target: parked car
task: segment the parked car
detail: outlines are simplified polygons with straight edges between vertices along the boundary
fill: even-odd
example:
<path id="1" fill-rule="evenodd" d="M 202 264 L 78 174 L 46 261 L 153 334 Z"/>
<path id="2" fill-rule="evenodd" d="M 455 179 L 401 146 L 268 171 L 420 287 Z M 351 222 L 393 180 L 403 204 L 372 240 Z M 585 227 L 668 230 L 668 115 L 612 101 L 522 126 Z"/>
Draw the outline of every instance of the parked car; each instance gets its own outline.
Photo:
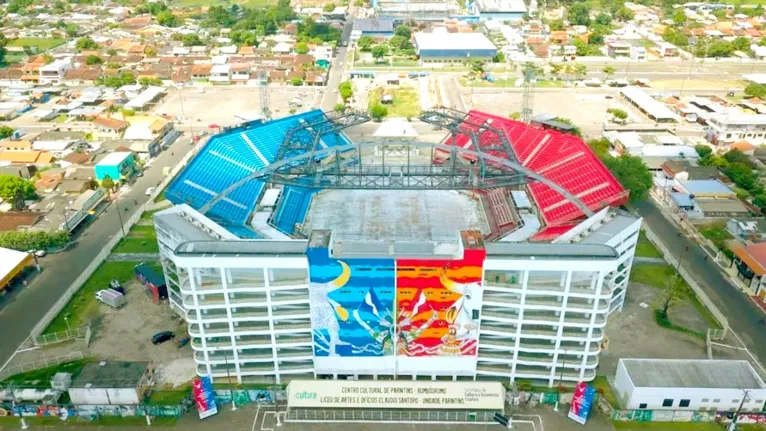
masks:
<path id="1" fill-rule="evenodd" d="M 149 196 L 156 190 L 156 187 L 149 187 L 150 188 L 147 188 L 145 193 L 148 197 Z"/>
<path id="2" fill-rule="evenodd" d="M 175 334 L 171 331 L 164 331 L 154 335 L 152 338 L 152 344 L 157 345 L 161 344 L 165 342 L 174 338 L 175 338 Z"/>

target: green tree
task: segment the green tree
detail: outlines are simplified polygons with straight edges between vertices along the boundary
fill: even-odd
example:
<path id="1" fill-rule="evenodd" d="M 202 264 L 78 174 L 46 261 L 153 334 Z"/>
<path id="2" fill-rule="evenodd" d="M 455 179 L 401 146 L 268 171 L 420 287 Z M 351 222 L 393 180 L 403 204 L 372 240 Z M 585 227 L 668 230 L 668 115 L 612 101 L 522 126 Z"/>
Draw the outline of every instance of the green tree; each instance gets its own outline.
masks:
<path id="1" fill-rule="evenodd" d="M 116 50 L 116 49 L 111 48 L 106 51 L 107 55 L 112 56 L 116 56 L 118 54 Z"/>
<path id="2" fill-rule="evenodd" d="M 375 121 L 381 121 L 384 117 L 388 115 L 388 109 L 381 104 L 376 103 L 370 107 L 370 114 Z"/>
<path id="3" fill-rule="evenodd" d="M 338 103 L 333 108 L 335 112 L 341 112 L 345 111 L 346 107 L 346 105 L 342 103 Z"/>
<path id="4" fill-rule="evenodd" d="M 294 86 L 302 86 L 303 84 L 303 80 L 300 78 L 295 77 L 297 78 L 291 78 L 291 84 Z"/>
<path id="5" fill-rule="evenodd" d="M 563 64 L 557 63 L 550 63 L 549 66 L 550 70 L 550 74 L 555 77 L 558 77 L 562 72 L 564 68 Z"/>
<path id="6" fill-rule="evenodd" d="M 389 53 L 389 49 L 387 45 L 383 44 L 379 45 L 377 45 L 372 48 L 372 56 L 377 59 L 381 58 L 385 56 Z"/>
<path id="7" fill-rule="evenodd" d="M 729 151 L 723 156 L 730 164 L 739 163 L 752 167 L 752 164 L 749 157 L 741 151 L 737 149 L 734 149 Z"/>
<path id="8" fill-rule="evenodd" d="M 409 47 L 410 43 L 409 44 L 409 39 L 399 35 L 394 35 L 396 36 L 391 37 L 389 41 L 389 45 L 398 49 L 405 49 Z"/>
<path id="9" fill-rule="evenodd" d="M 94 50 L 100 48 L 99 44 L 95 42 L 92 38 L 86 36 L 78 39 L 75 46 L 78 52 L 86 50 Z"/>
<path id="10" fill-rule="evenodd" d="M 111 193 L 115 187 L 115 183 L 113 179 L 108 175 L 107 175 L 102 179 L 101 184 L 101 186 L 109 193 Z"/>
<path id="11" fill-rule="evenodd" d="M 96 55 L 91 55 L 87 56 L 85 61 L 86 65 L 92 66 L 95 65 L 99 65 L 103 63 L 103 59 Z"/>
<path id="12" fill-rule="evenodd" d="M 339 86 L 339 91 L 340 95 L 344 102 L 345 103 L 347 103 L 349 99 L 353 96 L 353 90 L 352 85 L 350 81 L 344 81 L 346 82 L 342 82 Z"/>
<path id="13" fill-rule="evenodd" d="M 370 51 L 371 48 L 374 42 L 374 40 L 369 36 L 363 36 L 358 39 L 357 44 L 357 45 L 361 51 Z"/>
<path id="14" fill-rule="evenodd" d="M 198 35 L 193 33 L 191 34 L 184 35 L 182 39 L 183 45 L 188 47 L 191 46 L 196 46 L 203 45 L 202 41 Z"/>
<path id="15" fill-rule="evenodd" d="M 736 50 L 741 51 L 746 53 L 750 51 L 750 47 L 751 43 L 750 39 L 743 37 L 736 37 L 732 42 Z"/>
<path id="16" fill-rule="evenodd" d="M 615 14 L 615 18 L 621 21 L 629 21 L 634 19 L 634 14 L 632 10 L 624 6 L 622 6 Z"/>
<path id="17" fill-rule="evenodd" d="M 49 54 L 44 54 L 43 56 L 43 60 L 45 64 L 49 64 L 53 62 L 55 60 L 54 57 Z"/>
<path id="18" fill-rule="evenodd" d="M 584 78 L 587 73 L 587 66 L 581 63 L 575 63 L 573 66 L 573 72 L 575 76 L 576 79 L 580 79 Z"/>
<path id="19" fill-rule="evenodd" d="M 307 54 L 309 50 L 307 44 L 304 42 L 300 42 L 296 44 L 295 48 L 295 52 L 298 54 Z"/>
<path id="20" fill-rule="evenodd" d="M 599 158 L 603 160 L 606 158 L 610 157 L 608 152 L 611 148 L 611 143 L 608 139 L 604 138 L 594 139 L 588 141 L 587 144 L 591 149 Z"/>
<path id="21" fill-rule="evenodd" d="M 5 139 L 9 137 L 13 134 L 14 130 L 14 129 L 8 126 L 4 125 L 0 125 L 0 139 Z"/>
<path id="22" fill-rule="evenodd" d="M 573 121 L 567 118 L 561 117 L 557 117 L 553 120 L 575 127 L 567 132 L 567 133 L 571 134 L 575 136 L 582 137 L 582 133 L 579 127 L 575 125 Z"/>
<path id="23" fill-rule="evenodd" d="M 67 24 L 65 27 L 65 31 L 67 35 L 67 36 L 72 37 L 72 38 L 77 36 L 79 32 L 79 29 L 77 25 L 73 24 Z"/>
<path id="24" fill-rule="evenodd" d="M 500 51 L 498 51 L 498 53 L 493 57 L 492 61 L 495 63 L 505 63 L 506 61 L 505 55 Z"/>
<path id="25" fill-rule="evenodd" d="M 517 111 L 511 113 L 507 116 L 511 119 L 516 120 L 520 120 L 521 118 L 521 113 Z"/>
<path id="26" fill-rule="evenodd" d="M 675 10 L 672 18 L 675 25 L 677 26 L 681 26 L 685 23 L 687 18 L 686 17 L 685 11 L 683 7 L 681 7 Z"/>
<path id="27" fill-rule="evenodd" d="M 8 248 L 19 251 L 38 250 L 57 248 L 67 245 L 70 241 L 70 237 L 68 233 L 64 231 L 59 231 L 51 233 L 43 231 L 5 231 L 0 233 L 0 247 Z"/>
<path id="28" fill-rule="evenodd" d="M 676 273 L 673 277 L 668 279 L 663 295 L 662 309 L 657 310 L 658 316 L 662 321 L 668 321 L 668 312 L 671 307 L 681 299 L 688 296 L 690 294 L 689 289 L 683 280 Z"/>
<path id="29" fill-rule="evenodd" d="M 672 28 L 667 28 L 664 32 L 662 36 L 665 41 L 670 43 L 679 47 L 683 47 L 688 46 L 688 38 L 684 34 L 679 31 Z"/>
<path id="30" fill-rule="evenodd" d="M 612 65 L 607 65 L 603 67 L 602 72 L 606 75 L 607 79 L 611 79 L 611 77 L 615 74 L 616 70 Z"/>
<path id="31" fill-rule="evenodd" d="M 749 83 L 746 87 L 744 91 L 747 96 L 754 97 L 762 98 L 766 97 L 766 85 L 759 84 L 753 83 Z"/>
<path id="32" fill-rule="evenodd" d="M 653 184 L 652 175 L 643 160 L 636 156 L 625 154 L 617 158 L 605 158 L 604 163 L 622 185 L 630 194 L 630 201 L 634 202 L 645 199 Z"/>
<path id="33" fill-rule="evenodd" d="M 610 25 L 612 21 L 612 17 L 609 14 L 602 12 L 596 16 L 595 22 L 600 25 L 606 26 Z"/>
<path id="34" fill-rule="evenodd" d="M 574 25 L 590 26 L 590 8 L 588 4 L 584 2 L 578 2 L 573 4 L 568 8 L 567 15 L 570 22 Z"/>
<path id="35" fill-rule="evenodd" d="M 162 85 L 162 81 L 160 78 L 142 77 L 138 80 L 138 83 L 144 86 L 160 86 Z"/>
<path id="36" fill-rule="evenodd" d="M 158 24 L 167 27 L 178 27 L 181 23 L 179 19 L 174 14 L 169 11 L 165 10 L 157 14 L 155 18 L 156 18 Z"/>
<path id="37" fill-rule="evenodd" d="M 549 25 L 551 31 L 561 31 L 565 30 L 566 27 L 564 21 L 561 19 L 557 19 L 550 22 Z"/>
<path id="38" fill-rule="evenodd" d="M 626 120 L 628 117 L 628 113 L 625 111 L 621 109 L 617 108 L 612 108 L 607 110 L 608 114 L 609 113 L 616 118 L 620 120 Z"/>
<path id="39" fill-rule="evenodd" d="M 337 6 L 333 3 L 328 3 L 324 5 L 323 10 L 326 12 L 332 12 L 336 7 Z"/>
<path id="40" fill-rule="evenodd" d="M 713 151 L 709 146 L 705 145 L 697 145 L 694 147 L 700 159 L 705 158 L 706 158 L 711 156 Z"/>
<path id="41" fill-rule="evenodd" d="M 17 176 L 11 175 L 0 175 L 0 198 L 3 198 L 6 202 L 10 202 L 17 211 L 25 208 L 24 200 L 37 198 L 34 187 L 32 183 Z"/>
<path id="42" fill-rule="evenodd" d="M 411 36 L 411 29 L 405 25 L 401 25 L 396 28 L 395 33 L 396 36 L 400 36 L 408 40 L 408 42 Z"/>

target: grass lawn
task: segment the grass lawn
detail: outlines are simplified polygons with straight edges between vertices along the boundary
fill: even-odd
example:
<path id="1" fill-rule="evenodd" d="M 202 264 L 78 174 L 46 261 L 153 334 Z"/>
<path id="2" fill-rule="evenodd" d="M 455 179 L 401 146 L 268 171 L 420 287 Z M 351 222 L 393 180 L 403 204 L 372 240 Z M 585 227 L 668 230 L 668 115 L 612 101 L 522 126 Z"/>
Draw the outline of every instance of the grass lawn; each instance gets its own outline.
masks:
<path id="1" fill-rule="evenodd" d="M 379 102 L 382 94 L 390 94 L 393 98 L 393 103 L 384 105 L 388 110 L 388 117 L 417 117 L 421 110 L 419 98 L 417 90 L 412 88 L 405 88 L 387 89 L 377 88 L 369 91 L 369 107 Z"/>
<path id="2" fill-rule="evenodd" d="M 73 374 L 73 378 L 77 376 L 89 360 L 83 359 L 64 363 L 52 366 L 14 375 L 3 381 L 3 385 L 10 382 L 14 382 L 25 387 L 32 388 L 50 388 L 50 382 L 53 376 L 58 372 L 68 372 Z"/>
<path id="3" fill-rule="evenodd" d="M 72 298 L 46 329 L 43 333 L 53 333 L 67 330 L 67 325 L 64 316 L 68 315 L 70 327 L 80 327 L 86 325 L 90 319 L 97 317 L 100 313 L 99 307 L 106 307 L 95 299 L 95 292 L 108 287 L 110 280 L 116 279 L 125 284 L 134 277 L 134 266 L 137 262 L 128 262 L 106 261 L 101 265 Z"/>
<path id="4" fill-rule="evenodd" d="M 708 239 L 715 244 L 718 248 L 722 250 L 726 249 L 725 242 L 726 240 L 733 239 L 733 236 L 725 229 L 726 221 L 719 221 L 713 223 L 702 225 L 698 227 L 699 234 Z"/>
<path id="5" fill-rule="evenodd" d="M 67 41 L 59 38 L 36 38 L 32 37 L 30 38 L 21 38 L 9 40 L 7 46 L 12 47 L 21 47 L 26 46 L 33 47 L 37 47 L 39 51 L 45 51 L 63 44 Z"/>
<path id="6" fill-rule="evenodd" d="M 631 273 L 631 280 L 640 283 L 659 288 L 665 289 L 669 282 L 676 274 L 675 269 L 669 265 L 642 264 L 638 263 L 633 266 Z"/>
<path id="7" fill-rule="evenodd" d="M 153 220 L 153 214 L 168 208 L 161 208 L 163 209 L 158 209 L 144 212 L 141 216 L 141 220 Z"/>
<path id="8" fill-rule="evenodd" d="M 662 258 L 663 256 L 661 252 L 648 240 L 644 232 L 645 231 L 641 231 L 639 237 L 635 253 L 637 256 L 655 258 Z"/>
<path id="9" fill-rule="evenodd" d="M 604 397 L 609 404 L 615 409 L 619 409 L 619 404 L 616 396 L 607 380 L 606 376 L 597 376 L 591 383 L 596 390 L 599 395 Z"/>
<path id="10" fill-rule="evenodd" d="M 535 85 L 536 87 L 541 88 L 564 88 L 565 86 L 565 82 L 560 80 L 554 81 L 542 80 L 538 80 Z"/>
<path id="11" fill-rule="evenodd" d="M 113 253 L 159 253 L 155 229 L 153 225 L 134 225 L 127 234 L 127 238 L 124 239 L 114 248 Z"/>
<path id="12" fill-rule="evenodd" d="M 191 387 L 187 387 L 177 390 L 169 390 L 165 391 L 157 390 L 153 391 L 148 400 L 147 400 L 149 404 L 164 405 L 174 405 L 180 403 L 184 399 L 191 394 Z"/>
<path id="13" fill-rule="evenodd" d="M 65 114 L 60 114 L 57 116 L 52 120 L 50 121 L 57 123 L 64 123 L 68 118 L 69 117 Z"/>

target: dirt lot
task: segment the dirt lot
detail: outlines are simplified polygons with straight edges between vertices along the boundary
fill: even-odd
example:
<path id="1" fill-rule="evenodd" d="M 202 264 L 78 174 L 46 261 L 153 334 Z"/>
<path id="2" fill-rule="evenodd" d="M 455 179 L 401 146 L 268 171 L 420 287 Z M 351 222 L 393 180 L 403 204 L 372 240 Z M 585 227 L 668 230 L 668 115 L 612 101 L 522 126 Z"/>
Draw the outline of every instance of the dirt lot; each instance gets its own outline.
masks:
<path id="1" fill-rule="evenodd" d="M 163 104 L 156 109 L 156 113 L 179 116 L 183 115 L 193 123 L 226 125 L 230 125 L 240 122 L 234 116 L 238 114 L 260 114 L 259 88 L 246 86 L 226 87 L 215 87 L 209 86 L 200 88 L 188 88 L 170 93 Z M 289 102 L 296 97 L 300 98 L 304 105 L 296 111 L 302 112 L 318 105 L 319 98 L 318 94 L 324 87 L 270 87 L 270 105 L 273 118 L 279 118 L 289 115 Z M 182 130 L 187 123 L 177 126 Z"/>
<path id="2" fill-rule="evenodd" d="M 559 90 L 540 90 L 535 93 L 533 104 L 533 114 L 539 114 L 546 113 L 569 119 L 582 130 L 583 135 L 588 138 L 599 137 L 601 134 L 603 122 L 606 117 L 606 110 L 610 108 L 625 108 L 617 99 L 606 99 L 606 92 L 593 93 L 586 89 L 561 89 Z M 496 88 L 491 94 L 484 89 L 477 89 L 472 92 L 470 88 L 463 88 L 461 92 L 467 105 L 476 109 L 496 113 L 500 115 L 507 115 L 513 112 L 520 112 L 522 104 L 522 93 L 518 91 L 503 91 Z"/>
<path id="3" fill-rule="evenodd" d="M 73 341 L 20 353 L 15 356 L 9 366 L 13 366 L 40 359 L 65 355 L 72 352 L 81 352 L 86 356 L 98 359 L 129 361 L 151 361 L 159 371 L 159 383 L 175 385 L 189 381 L 195 375 L 195 366 L 190 345 L 179 349 L 174 341 L 169 341 L 157 346 L 151 344 L 151 338 L 155 333 L 168 330 L 176 331 L 176 340 L 186 335 L 186 325 L 182 324 L 166 303 L 154 304 L 144 292 L 143 288 L 137 281 L 125 285 L 127 300 L 127 304 L 120 309 L 114 309 L 102 304 L 102 316 L 93 325 L 93 333 L 90 344 L 87 348 L 83 341 Z"/>
<path id="4" fill-rule="evenodd" d="M 623 311 L 612 314 L 606 328 L 606 334 L 609 340 L 608 350 L 602 351 L 599 362 L 599 373 L 612 378 L 616 370 L 618 358 L 706 359 L 704 340 L 680 332 L 659 327 L 654 320 L 652 307 L 660 300 L 661 290 L 656 288 L 637 283 L 630 283 Z M 684 315 L 683 324 L 690 324 L 694 330 L 706 325 L 702 316 L 690 305 L 681 303 L 670 312 L 671 320 Z M 641 303 L 648 304 L 647 308 L 641 307 Z"/>

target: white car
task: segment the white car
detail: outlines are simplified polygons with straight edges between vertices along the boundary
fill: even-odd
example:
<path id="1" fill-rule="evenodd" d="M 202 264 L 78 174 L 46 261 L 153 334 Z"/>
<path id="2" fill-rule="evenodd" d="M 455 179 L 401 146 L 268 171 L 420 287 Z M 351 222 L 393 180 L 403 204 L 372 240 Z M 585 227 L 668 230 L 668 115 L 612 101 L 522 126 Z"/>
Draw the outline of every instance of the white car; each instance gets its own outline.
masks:
<path id="1" fill-rule="evenodd" d="M 150 188 L 147 188 L 145 193 L 148 197 L 149 196 L 156 190 L 156 187 L 149 187 Z"/>

